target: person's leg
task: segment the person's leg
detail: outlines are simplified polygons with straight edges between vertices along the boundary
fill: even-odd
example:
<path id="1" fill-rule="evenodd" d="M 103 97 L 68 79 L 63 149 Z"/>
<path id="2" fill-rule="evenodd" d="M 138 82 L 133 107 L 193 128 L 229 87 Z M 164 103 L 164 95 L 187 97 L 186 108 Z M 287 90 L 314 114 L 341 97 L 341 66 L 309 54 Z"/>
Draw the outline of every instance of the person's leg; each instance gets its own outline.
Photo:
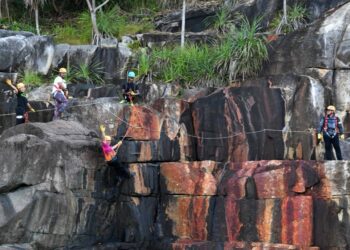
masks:
<path id="1" fill-rule="evenodd" d="M 107 162 L 108 165 L 116 168 L 117 175 L 123 178 L 131 178 L 133 176 L 130 172 L 125 163 L 121 163 L 116 155 L 111 161 Z"/>
<path id="2" fill-rule="evenodd" d="M 341 151 L 339 143 L 339 136 L 337 135 L 332 139 L 332 143 L 334 148 L 336 152 L 337 160 L 343 160 Z"/>
<path id="3" fill-rule="evenodd" d="M 325 160 L 332 160 L 332 147 L 331 138 L 328 136 L 324 134 L 325 150 Z"/>
<path id="4" fill-rule="evenodd" d="M 16 125 L 18 125 L 24 123 L 25 123 L 25 119 L 23 118 L 16 118 Z"/>

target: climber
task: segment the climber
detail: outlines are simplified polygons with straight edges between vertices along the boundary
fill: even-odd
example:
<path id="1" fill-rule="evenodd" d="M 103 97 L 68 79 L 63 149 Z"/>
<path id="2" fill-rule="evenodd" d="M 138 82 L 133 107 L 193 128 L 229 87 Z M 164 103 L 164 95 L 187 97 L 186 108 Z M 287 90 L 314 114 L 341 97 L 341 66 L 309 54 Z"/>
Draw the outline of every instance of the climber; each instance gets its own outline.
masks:
<path id="1" fill-rule="evenodd" d="M 54 79 L 53 88 L 51 93 L 52 93 L 53 96 L 55 92 L 60 89 L 63 90 L 64 95 L 68 98 L 68 93 L 66 81 L 64 79 L 66 76 L 67 72 L 66 68 L 60 68 L 58 74 L 58 76 Z M 61 84 L 61 85 L 59 84 L 60 82 Z"/>
<path id="2" fill-rule="evenodd" d="M 127 83 L 123 85 L 122 90 L 123 88 L 123 100 L 119 103 L 124 103 L 129 102 L 132 106 L 135 98 L 135 97 L 140 95 L 139 91 L 138 86 L 135 82 L 134 84 L 134 80 L 136 76 L 134 72 L 132 71 L 130 71 L 128 72 Z"/>
<path id="3" fill-rule="evenodd" d="M 326 115 L 322 117 L 319 124 L 318 133 L 318 139 L 321 140 L 323 139 L 325 143 L 325 160 L 332 160 L 332 144 L 336 152 L 337 160 L 343 160 L 342 155 L 339 143 L 339 138 L 343 140 L 344 138 L 344 131 L 342 123 L 339 117 L 335 115 L 336 108 L 332 104 L 326 108 Z"/>
<path id="4" fill-rule="evenodd" d="M 68 104 L 68 101 L 66 96 L 64 93 L 64 86 L 65 86 L 63 82 L 58 82 L 55 88 L 55 92 L 53 93 L 53 97 L 55 101 L 55 107 L 53 120 L 56 120 L 62 118 L 62 115 L 66 108 Z"/>
<path id="5" fill-rule="evenodd" d="M 115 167 L 118 174 L 118 177 L 117 182 L 121 182 L 121 181 L 126 178 L 130 178 L 135 175 L 131 173 L 130 172 L 122 162 L 120 162 L 117 156 L 117 152 L 120 147 L 121 146 L 123 141 L 122 140 L 113 146 L 111 146 L 111 137 L 106 135 L 105 134 L 105 127 L 102 125 L 100 125 L 100 129 L 102 136 L 103 140 L 101 144 L 105 159 L 108 166 Z"/>
<path id="6" fill-rule="evenodd" d="M 26 88 L 24 84 L 25 83 L 18 83 L 15 88 L 10 79 L 8 79 L 4 82 L 13 89 L 17 96 L 16 118 L 16 125 L 28 122 L 28 114 L 27 110 L 29 109 L 30 111 L 35 112 L 35 111 L 29 103 L 25 95 L 25 92 Z"/>

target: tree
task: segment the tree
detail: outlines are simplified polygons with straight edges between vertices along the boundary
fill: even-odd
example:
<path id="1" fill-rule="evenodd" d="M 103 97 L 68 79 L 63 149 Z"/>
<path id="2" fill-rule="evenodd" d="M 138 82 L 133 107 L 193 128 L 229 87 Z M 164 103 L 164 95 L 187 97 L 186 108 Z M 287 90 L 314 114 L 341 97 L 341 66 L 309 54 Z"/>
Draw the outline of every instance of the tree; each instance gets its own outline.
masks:
<path id="1" fill-rule="evenodd" d="M 40 35 L 39 22 L 39 6 L 43 5 L 46 1 L 47 0 L 24 0 L 24 2 L 27 8 L 30 7 L 33 11 L 34 9 L 35 15 L 35 19 L 37 35 Z"/>
<path id="2" fill-rule="evenodd" d="M 183 4 L 182 17 L 182 22 L 181 37 L 181 48 L 185 47 L 184 46 L 185 40 L 185 29 L 186 13 L 186 0 L 183 0 Z"/>
<path id="3" fill-rule="evenodd" d="M 283 15 L 281 21 L 276 30 L 276 34 L 280 34 L 283 27 L 284 26 L 288 24 L 287 13 L 287 0 L 283 0 Z"/>
<path id="4" fill-rule="evenodd" d="M 99 10 L 111 0 L 106 0 L 101 4 L 96 7 L 96 0 L 86 0 L 90 13 L 92 24 L 93 32 L 93 36 L 92 43 L 95 44 L 100 45 L 101 37 L 101 35 L 98 29 L 97 24 L 96 14 L 98 10 Z"/>
<path id="5" fill-rule="evenodd" d="M 10 18 L 9 13 L 8 1 L 6 0 L 0 0 L 0 18 Z M 4 11 L 3 9 L 4 6 Z"/>

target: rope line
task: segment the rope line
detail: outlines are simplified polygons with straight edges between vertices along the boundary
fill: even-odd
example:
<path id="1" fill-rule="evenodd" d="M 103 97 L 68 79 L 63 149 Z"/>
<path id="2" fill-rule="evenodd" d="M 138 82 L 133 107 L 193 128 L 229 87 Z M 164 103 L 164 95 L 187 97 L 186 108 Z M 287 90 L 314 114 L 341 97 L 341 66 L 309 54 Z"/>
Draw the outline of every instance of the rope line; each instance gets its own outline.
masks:
<path id="1" fill-rule="evenodd" d="M 284 134 L 289 133 L 294 133 L 311 134 L 313 133 L 313 129 L 298 130 L 289 130 L 283 129 L 281 130 L 277 129 L 273 129 L 265 128 L 260 130 L 247 132 L 241 132 L 226 136 L 210 137 L 206 137 L 194 135 L 185 132 L 185 135 L 189 137 L 198 139 L 207 140 L 213 140 L 228 139 L 236 137 L 243 134 L 248 135 L 253 134 L 257 134 L 267 132 L 280 132 Z M 156 132 L 163 133 L 163 131 L 159 130 L 153 130 L 150 128 L 135 126 L 132 125 L 132 124 L 116 115 L 112 112 L 104 107 L 102 108 L 120 121 L 128 126 L 128 128 L 141 129 L 147 130 L 151 132 Z M 84 107 L 96 105 L 99 105 L 106 104 L 100 101 L 95 101 L 90 103 L 73 105 L 67 107 L 67 109 L 78 107 Z M 43 109 L 34 111 L 36 112 L 30 112 L 33 113 L 37 113 L 56 110 L 54 108 L 50 108 L 48 109 Z M 16 113 L 10 113 L 8 114 L 0 114 L 0 117 L 8 116 L 12 116 Z M 153 112 L 153 109 L 150 108 L 145 105 L 146 106 L 141 106 Z M 117 97 L 110 97 L 110 99 L 120 99 Z M 349 134 L 350 132 L 347 131 L 343 133 L 345 134 Z M 124 140 L 127 134 L 127 133 L 123 136 L 123 140 Z M 170 118 L 171 120 L 171 117 L 167 117 Z M 178 122 L 177 119 L 176 122 Z"/>

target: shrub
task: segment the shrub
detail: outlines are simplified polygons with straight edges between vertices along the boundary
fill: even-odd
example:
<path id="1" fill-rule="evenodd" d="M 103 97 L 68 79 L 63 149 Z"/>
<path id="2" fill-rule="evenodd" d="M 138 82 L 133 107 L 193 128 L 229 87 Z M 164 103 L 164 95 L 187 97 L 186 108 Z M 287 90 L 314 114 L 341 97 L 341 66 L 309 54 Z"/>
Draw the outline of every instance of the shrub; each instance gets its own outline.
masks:
<path id="1" fill-rule="evenodd" d="M 283 24 L 281 28 L 282 33 L 289 33 L 298 29 L 302 28 L 307 22 L 307 16 L 308 16 L 306 8 L 299 4 L 295 4 L 291 7 L 287 6 L 287 24 Z M 280 24 L 283 16 L 283 12 L 281 11 L 280 10 L 270 24 L 270 27 L 269 27 L 271 31 L 276 31 Z"/>
<path id="2" fill-rule="evenodd" d="M 44 81 L 44 77 L 41 75 L 35 72 L 28 70 L 23 71 L 25 72 L 20 72 L 19 76 L 19 80 L 26 84 L 27 84 L 30 86 L 37 87 L 42 85 Z"/>
<path id="3" fill-rule="evenodd" d="M 227 32 L 235 26 L 235 24 L 241 21 L 243 17 L 241 13 L 237 12 L 234 12 L 234 14 L 231 14 L 231 10 L 236 8 L 237 3 L 238 5 L 238 0 L 234 0 L 230 5 L 224 5 L 218 10 L 214 16 L 210 16 L 205 19 L 204 18 L 204 22 L 207 27 L 211 27 L 220 32 L 223 33 Z"/>
<path id="4" fill-rule="evenodd" d="M 119 37 L 122 29 L 124 27 L 126 23 L 126 19 L 125 18 L 121 12 L 120 8 L 116 5 L 116 6 L 108 10 L 104 11 L 98 11 L 96 18 L 98 28 L 101 34 L 108 36 L 110 36 Z M 85 12 L 81 13 L 78 19 L 78 26 L 89 31 L 91 36 L 92 25 L 91 21 L 91 17 L 89 12 Z"/>
<path id="5" fill-rule="evenodd" d="M 54 35 L 54 39 L 56 43 L 66 43 L 74 45 L 85 44 L 86 44 L 90 43 L 91 37 L 91 30 L 85 29 L 80 29 L 77 27 L 69 23 L 66 23 L 62 25 L 58 25 L 54 26 L 53 31 Z"/>
<path id="6" fill-rule="evenodd" d="M 243 21 L 239 29 L 238 29 L 233 32 L 231 32 L 227 38 L 229 43 L 232 42 L 232 57 L 234 61 L 233 73 L 234 77 L 241 76 L 243 79 L 247 76 L 252 76 L 257 74 L 260 70 L 264 61 L 268 59 L 268 54 L 267 50 L 265 37 L 259 35 L 261 18 L 255 19 L 250 23 L 247 18 L 243 18 Z"/>
<path id="7" fill-rule="evenodd" d="M 238 29 L 232 29 L 224 39 L 210 46 L 204 44 L 200 45 L 191 45 L 187 44 L 184 48 L 176 47 L 172 47 L 158 48 L 151 51 L 150 55 L 142 55 L 139 58 L 139 68 L 151 68 L 147 72 L 152 71 L 153 75 L 158 79 L 166 82 L 177 81 L 184 82 L 187 84 L 197 85 L 204 81 L 220 83 L 239 78 L 244 78 L 257 74 L 260 70 L 264 61 L 268 59 L 268 54 L 266 44 L 265 37 L 258 33 L 260 29 L 259 23 L 261 19 L 254 20 L 251 24 L 245 17 L 241 25 Z M 139 74 L 144 74 L 145 70 L 141 70 Z"/>
<path id="8" fill-rule="evenodd" d="M 77 66 L 73 66 L 71 72 L 69 72 L 67 79 L 68 81 L 68 79 L 72 82 L 80 82 L 99 84 L 104 84 L 103 74 L 104 74 L 103 68 L 100 63 L 86 64 L 84 63 Z"/>

